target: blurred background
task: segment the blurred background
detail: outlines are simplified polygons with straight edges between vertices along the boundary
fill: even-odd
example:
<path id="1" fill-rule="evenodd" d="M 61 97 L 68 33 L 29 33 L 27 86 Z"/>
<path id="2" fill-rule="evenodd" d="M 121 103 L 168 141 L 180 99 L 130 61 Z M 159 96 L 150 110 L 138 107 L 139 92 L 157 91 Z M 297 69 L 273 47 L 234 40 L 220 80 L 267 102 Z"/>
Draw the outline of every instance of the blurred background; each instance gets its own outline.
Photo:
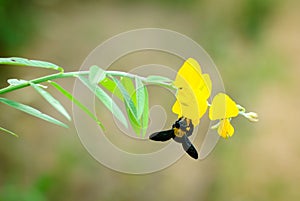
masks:
<path id="1" fill-rule="evenodd" d="M 97 45 L 116 34 L 136 28 L 153 27 L 169 29 L 185 34 L 200 44 L 210 55 L 215 62 L 222 76 L 228 94 L 250 111 L 257 112 L 261 120 L 253 125 L 243 118 L 232 120 L 236 130 L 234 137 L 228 140 L 220 140 L 217 146 L 209 157 L 202 161 L 195 161 L 185 156 L 169 168 L 156 173 L 145 175 L 129 175 L 116 172 L 101 165 L 91 157 L 81 144 L 73 124 L 69 123 L 70 129 L 64 129 L 29 116 L 0 104 L 1 113 L 0 118 L 1 126 L 12 130 L 20 135 L 19 139 L 3 133 L 0 134 L 0 201 L 49 201 L 78 200 L 96 201 L 163 200 L 248 201 L 252 200 L 295 201 L 300 199 L 299 187 L 300 183 L 300 137 L 298 129 L 300 118 L 298 105 L 300 101 L 299 79 L 300 67 L 300 23 L 300 3 L 296 0 L 230 0 L 226 1 L 214 0 L 155 0 L 151 1 L 141 0 L 84 1 L 74 0 L 0 0 L 0 57 L 17 56 L 50 61 L 65 67 L 65 71 L 74 71 L 78 69 L 85 58 Z M 29 79 L 49 73 L 49 71 L 15 67 L 0 66 L 0 87 L 6 86 L 6 80 L 10 78 Z M 59 117 L 32 89 L 24 89 L 4 96 L 40 108 L 43 112 Z M 59 81 L 67 89 L 72 90 L 74 79 Z M 71 111 L 71 103 L 55 92 L 63 104 Z"/>

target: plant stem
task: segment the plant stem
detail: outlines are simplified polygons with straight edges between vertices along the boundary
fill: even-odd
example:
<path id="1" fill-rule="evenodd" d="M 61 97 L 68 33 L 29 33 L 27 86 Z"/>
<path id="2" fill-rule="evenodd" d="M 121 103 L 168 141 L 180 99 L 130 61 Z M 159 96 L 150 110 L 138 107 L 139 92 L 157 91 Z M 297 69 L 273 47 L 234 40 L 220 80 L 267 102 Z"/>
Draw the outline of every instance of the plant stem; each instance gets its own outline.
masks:
<path id="1" fill-rule="evenodd" d="M 30 82 L 37 84 L 48 81 L 48 80 L 52 80 L 62 78 L 75 77 L 79 75 L 88 75 L 89 72 L 87 71 L 81 71 L 79 72 L 58 73 L 45 76 L 31 80 L 30 81 L 26 83 L 13 86 L 9 86 L 5 88 L 1 89 L 0 90 L 0 94 L 8 93 L 9 92 L 30 86 Z"/>
<path id="2" fill-rule="evenodd" d="M 23 88 L 30 86 L 30 82 L 36 84 L 42 83 L 47 81 L 56 79 L 65 78 L 75 77 L 82 76 L 87 76 L 89 75 L 89 71 L 79 71 L 75 72 L 59 73 L 49 75 L 34 79 L 22 84 L 17 85 L 13 85 L 0 89 L 0 94 L 4 94 L 10 92 Z M 108 75 L 114 76 L 127 77 L 133 79 L 137 77 L 141 79 L 143 82 L 147 82 L 147 79 L 144 77 L 124 72 L 118 71 L 106 71 L 105 73 Z M 170 88 L 170 84 L 166 83 L 157 83 L 160 85 Z"/>

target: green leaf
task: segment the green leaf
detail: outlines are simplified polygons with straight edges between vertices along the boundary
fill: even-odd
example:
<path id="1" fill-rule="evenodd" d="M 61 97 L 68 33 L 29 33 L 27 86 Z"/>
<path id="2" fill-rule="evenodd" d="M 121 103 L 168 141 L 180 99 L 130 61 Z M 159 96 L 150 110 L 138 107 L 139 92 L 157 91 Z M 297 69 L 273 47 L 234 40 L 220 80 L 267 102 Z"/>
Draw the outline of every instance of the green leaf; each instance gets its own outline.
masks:
<path id="1" fill-rule="evenodd" d="M 123 96 L 116 83 L 107 77 L 105 77 L 100 83 L 103 87 L 120 99 L 123 103 L 124 101 Z M 134 92 L 135 92 L 135 88 L 133 84 L 131 79 L 126 77 L 122 77 L 121 76 L 120 81 L 126 89 L 127 90 L 129 95 L 132 96 L 133 96 Z M 134 103 L 135 104 L 136 104 L 136 100 L 134 96 L 132 99 Z"/>
<path id="2" fill-rule="evenodd" d="M 144 105 L 144 109 L 142 117 L 142 135 L 144 138 L 148 127 L 149 119 L 149 102 L 148 91 L 146 87 L 144 87 L 144 91 L 145 97 L 144 102 L 145 100 Z"/>
<path id="3" fill-rule="evenodd" d="M 144 103 L 144 107 L 142 115 L 140 119 L 138 119 L 138 121 L 135 119 L 129 109 L 127 109 L 127 111 L 131 125 L 138 137 L 142 132 L 142 135 L 144 138 L 148 127 L 149 115 L 149 107 L 148 92 L 146 87 L 144 87 L 144 96 L 145 94 Z M 134 93 L 133 97 L 136 97 L 136 93 Z"/>
<path id="4" fill-rule="evenodd" d="M 161 76 L 151 75 L 152 76 L 148 76 L 146 79 L 146 82 L 151 83 L 159 83 L 157 84 L 162 83 L 167 83 L 172 84 L 173 81 L 170 79 L 166 77 Z"/>
<path id="5" fill-rule="evenodd" d="M 137 121 L 132 113 L 128 107 L 126 107 L 126 109 L 130 123 L 133 129 L 137 136 L 140 136 L 141 132 L 141 126 L 140 121 Z"/>
<path id="6" fill-rule="evenodd" d="M 117 97 L 123 102 L 124 102 L 123 97 L 115 82 L 110 79 L 106 77 L 99 83 L 103 86 L 103 87 L 113 94 Z"/>
<path id="7" fill-rule="evenodd" d="M 128 124 L 127 123 L 126 118 L 118 106 L 107 93 L 106 93 L 97 85 L 90 83 L 88 79 L 82 76 L 79 76 L 80 81 L 92 91 L 101 102 L 105 105 L 120 122 L 127 128 L 128 128 Z"/>
<path id="8" fill-rule="evenodd" d="M 136 90 L 131 78 L 126 77 L 122 77 L 121 76 L 120 81 L 124 87 L 127 91 L 130 96 L 131 98 L 132 96 L 132 100 L 136 106 L 136 98 L 133 96 Z"/>
<path id="9" fill-rule="evenodd" d="M 31 60 L 24 58 L 14 57 L 10 57 L 12 58 L 0 58 L 0 64 L 12 65 L 23 66 L 27 66 L 43 68 L 51 69 L 56 70 L 63 72 L 64 70 L 63 68 L 58 66 L 55 64 L 49 62 L 36 60 Z"/>
<path id="10" fill-rule="evenodd" d="M 35 84 L 31 82 L 30 81 L 30 85 L 45 99 L 48 102 L 59 112 L 64 116 L 70 121 L 71 121 L 71 117 L 70 116 L 66 110 L 58 100 L 56 99 L 49 93 L 40 87 Z"/>
<path id="11" fill-rule="evenodd" d="M 0 102 L 1 102 L 14 108 L 29 114 L 36 117 L 44 120 L 57 125 L 68 128 L 68 126 L 67 125 L 52 117 L 45 114 L 44 114 L 38 110 L 34 108 L 27 105 L 25 105 L 21 103 L 16 102 L 5 98 L 1 98 L 0 96 Z"/>
<path id="12" fill-rule="evenodd" d="M 89 79 L 92 84 L 97 84 L 102 81 L 105 77 L 106 76 L 105 72 L 106 71 L 102 69 L 95 65 L 93 66 L 91 66 L 89 72 Z"/>
<path id="13" fill-rule="evenodd" d="M 67 98 L 73 102 L 76 105 L 89 116 L 99 125 L 100 125 L 103 130 L 105 129 L 104 126 L 92 112 L 78 100 L 70 93 L 62 87 L 57 83 L 52 81 L 50 81 L 50 84 L 56 88 L 59 91 Z"/>
<path id="14" fill-rule="evenodd" d="M 130 96 L 128 93 L 127 89 L 125 88 L 119 80 L 113 77 L 110 78 L 114 81 L 121 92 L 123 96 L 125 102 L 125 106 L 129 109 L 135 120 L 138 121 L 136 108 L 135 105 Z"/>
<path id="15" fill-rule="evenodd" d="M 13 132 L 2 127 L 0 127 L 0 130 L 12 135 L 16 137 L 20 137 L 18 135 Z"/>
<path id="16" fill-rule="evenodd" d="M 136 97 L 137 113 L 137 119 L 140 119 L 142 115 L 144 110 L 145 100 L 145 87 L 142 82 L 140 78 L 136 77 L 135 79 L 136 89 Z"/>

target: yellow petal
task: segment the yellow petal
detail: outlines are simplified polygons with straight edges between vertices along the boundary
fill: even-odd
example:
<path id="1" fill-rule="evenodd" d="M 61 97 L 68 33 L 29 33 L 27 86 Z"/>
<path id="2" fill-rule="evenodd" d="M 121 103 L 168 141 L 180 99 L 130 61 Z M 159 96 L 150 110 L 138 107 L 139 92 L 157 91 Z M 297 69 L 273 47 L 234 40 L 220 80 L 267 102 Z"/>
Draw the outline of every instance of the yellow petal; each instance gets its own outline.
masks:
<path id="1" fill-rule="evenodd" d="M 196 60 L 192 58 L 188 58 L 184 63 L 180 70 L 182 70 L 180 71 L 185 71 L 187 69 L 192 69 L 196 71 L 197 71 L 198 74 L 201 74 L 202 72 L 201 68 L 199 64 Z M 180 73 L 180 72 L 179 70 L 179 75 Z"/>
<path id="2" fill-rule="evenodd" d="M 192 88 L 198 86 L 199 86 L 199 80 L 202 79 L 201 76 L 202 71 L 201 70 L 199 63 L 194 59 L 193 58 L 189 58 L 184 62 L 182 66 L 179 70 L 177 74 L 176 78 L 174 82 L 174 85 L 178 88 L 184 87 L 187 84 L 191 86 Z"/>
<path id="3" fill-rule="evenodd" d="M 200 119 L 206 111 L 208 106 L 207 103 L 207 99 L 209 98 L 211 91 L 211 82 L 210 78 L 208 74 L 200 74 L 202 73 L 199 63 L 194 59 L 190 58 L 185 61 L 181 68 L 179 70 L 175 80 L 173 84 L 178 88 L 177 95 L 176 93 L 177 100 L 173 106 L 172 111 L 180 116 L 185 116 L 193 121 L 194 125 L 198 124 Z"/>
<path id="4" fill-rule="evenodd" d="M 172 109 L 173 113 L 177 114 L 178 116 L 178 118 L 183 116 L 188 118 L 191 119 L 194 125 L 194 126 L 198 125 L 200 120 L 199 115 L 198 108 L 193 106 L 192 107 L 181 104 L 177 101 L 176 101 L 173 106 Z"/>
<path id="5" fill-rule="evenodd" d="M 177 113 L 180 117 L 183 116 L 192 119 L 194 125 L 196 125 L 199 123 L 199 119 L 203 116 L 206 111 L 208 107 L 207 102 L 207 98 L 204 98 L 201 94 L 199 89 L 197 92 L 195 91 L 190 88 L 182 88 L 184 89 L 179 89 L 176 95 L 177 99 L 172 108 L 172 110 L 176 115 Z"/>
<path id="6" fill-rule="evenodd" d="M 178 117 L 184 116 L 182 114 L 182 111 L 180 105 L 178 101 L 176 101 L 173 106 L 172 109 L 173 113 L 178 114 Z"/>
<path id="7" fill-rule="evenodd" d="M 202 74 L 204 82 L 204 85 L 201 86 L 200 84 L 200 90 L 203 91 L 204 94 L 206 94 L 206 96 L 208 99 L 211 93 L 212 88 L 212 84 L 209 74 Z"/>
<path id="8" fill-rule="evenodd" d="M 227 95 L 223 93 L 220 93 L 216 95 L 213 100 L 209 110 L 209 118 L 212 120 L 222 119 L 234 117 L 238 115 L 239 111 L 235 102 Z"/>
<path id="9" fill-rule="evenodd" d="M 231 137 L 234 133 L 234 127 L 233 127 L 228 119 L 224 119 L 220 121 L 220 124 L 218 128 L 218 132 L 221 137 L 226 138 Z"/>
<path id="10" fill-rule="evenodd" d="M 196 108 L 194 108 L 195 113 L 196 112 L 198 111 L 198 118 L 201 118 L 206 112 L 208 108 L 207 98 L 209 98 L 204 95 L 206 94 L 199 92 L 201 93 L 197 93 L 196 96 L 197 103 L 196 105 L 194 102 L 193 107 L 195 107 L 197 106 L 197 110 Z"/>

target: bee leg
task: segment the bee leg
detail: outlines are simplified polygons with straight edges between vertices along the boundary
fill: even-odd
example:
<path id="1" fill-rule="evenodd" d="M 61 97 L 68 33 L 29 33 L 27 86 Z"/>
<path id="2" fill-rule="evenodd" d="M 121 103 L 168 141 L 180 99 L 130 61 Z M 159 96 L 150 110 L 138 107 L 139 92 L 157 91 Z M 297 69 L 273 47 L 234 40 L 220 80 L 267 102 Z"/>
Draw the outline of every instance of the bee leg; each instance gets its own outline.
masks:
<path id="1" fill-rule="evenodd" d="M 181 140 L 183 148 L 192 158 L 197 159 L 198 159 L 198 155 L 197 151 L 188 138 L 187 135 L 183 135 L 182 139 Z"/>
<path id="2" fill-rule="evenodd" d="M 174 136 L 174 130 L 172 129 L 170 130 L 162 131 L 154 133 L 149 136 L 149 139 L 156 141 L 166 141 L 172 138 L 174 138 L 175 134 Z"/>

